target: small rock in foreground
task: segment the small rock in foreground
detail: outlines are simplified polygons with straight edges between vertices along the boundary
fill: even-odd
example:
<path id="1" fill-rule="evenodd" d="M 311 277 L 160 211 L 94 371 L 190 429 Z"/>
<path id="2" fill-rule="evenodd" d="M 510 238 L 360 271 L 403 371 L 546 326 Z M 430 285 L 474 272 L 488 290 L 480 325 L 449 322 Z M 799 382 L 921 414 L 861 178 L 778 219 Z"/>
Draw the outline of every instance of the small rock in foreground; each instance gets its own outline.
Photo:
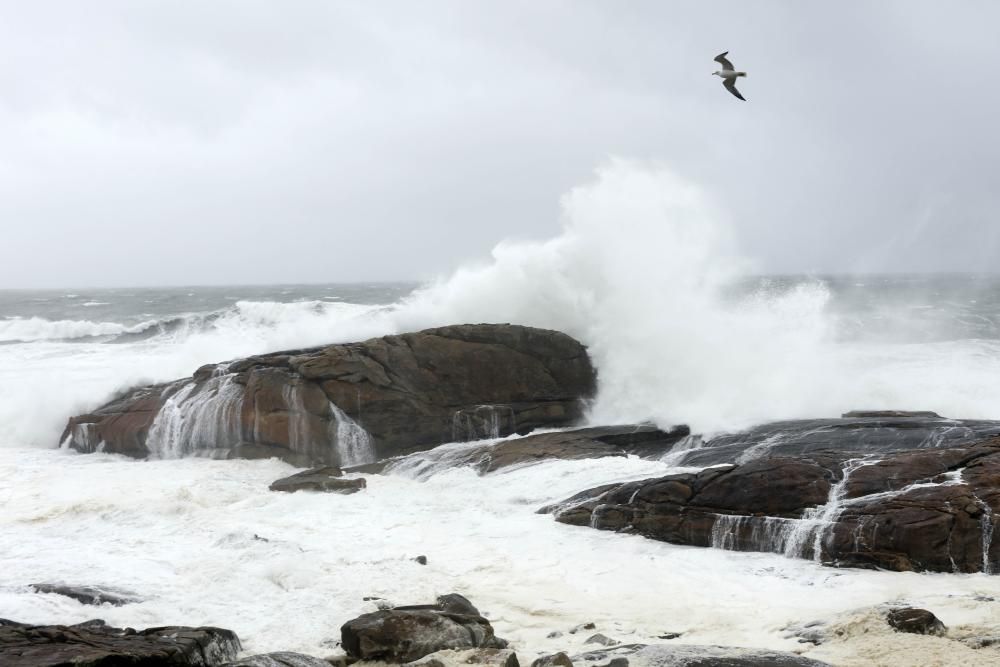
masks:
<path id="1" fill-rule="evenodd" d="M 942 636 L 946 634 L 947 628 L 934 614 L 927 610 L 915 608 L 902 608 L 890 611 L 886 618 L 889 625 L 899 632 L 928 635 Z"/>
<path id="2" fill-rule="evenodd" d="M 31 625 L 0 619 L 0 663 L 5 667 L 63 667 L 67 665 L 127 665 L 137 667 L 172 667 L 216 665 L 235 658 L 241 647 L 236 634 L 228 630 L 210 627 L 191 627 L 175 626 L 150 628 L 138 631 L 111 627 L 100 620 L 69 626 L 58 625 L 44 626 Z"/>
<path id="3" fill-rule="evenodd" d="M 430 654 L 446 649 L 507 648 L 507 642 L 494 636 L 493 627 L 466 598 L 456 593 L 439 597 L 436 604 L 407 606 L 365 614 L 345 623 L 341 628 L 342 646 L 349 656 L 364 660 L 377 660 L 396 663 L 412 662 Z"/>
<path id="4" fill-rule="evenodd" d="M 298 653 L 282 651 L 252 656 L 235 661 L 226 663 L 220 667 L 330 667 L 331 663 L 324 659 Z"/>

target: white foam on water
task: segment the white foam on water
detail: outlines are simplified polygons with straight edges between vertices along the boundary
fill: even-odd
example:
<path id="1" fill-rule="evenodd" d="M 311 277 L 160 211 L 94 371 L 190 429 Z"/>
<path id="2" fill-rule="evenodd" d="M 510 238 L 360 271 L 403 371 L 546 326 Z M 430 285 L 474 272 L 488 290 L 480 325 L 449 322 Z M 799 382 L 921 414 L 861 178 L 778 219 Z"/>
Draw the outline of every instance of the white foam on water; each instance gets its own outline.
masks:
<path id="1" fill-rule="evenodd" d="M 375 608 L 361 598 L 378 595 L 398 604 L 431 602 L 439 594 L 458 592 L 470 598 L 524 657 L 537 651 L 582 650 L 583 635 L 545 636 L 591 621 L 605 634 L 625 642 L 657 642 L 658 633 L 683 632 L 682 642 L 811 651 L 781 631 L 785 626 L 899 599 L 932 609 L 946 623 L 985 627 L 1000 622 L 1000 606 L 973 602 L 973 595 L 996 591 L 996 579 L 981 575 L 945 575 L 836 570 L 775 555 L 675 546 L 643 538 L 563 525 L 533 511 L 590 485 L 662 474 L 666 465 L 632 458 L 547 463 L 481 478 L 469 469 L 451 470 L 420 480 L 394 475 L 367 477 L 368 488 L 354 495 L 268 492 L 268 483 L 294 470 L 279 461 L 159 460 L 140 462 L 109 455 L 85 455 L 38 449 L 0 449 L 0 606 L 5 616 L 25 622 L 79 622 L 98 616 L 115 625 L 137 627 L 179 623 L 216 625 L 236 630 L 248 651 L 296 650 L 320 656 L 332 653 L 342 622 Z M 62 596 L 33 594 L 25 586 L 39 581 L 115 586 L 137 592 L 145 601 L 122 607 L 87 607 Z M 837 649 L 850 656 L 865 640 Z M 428 556 L 426 567 L 410 560 L 417 555 Z"/>

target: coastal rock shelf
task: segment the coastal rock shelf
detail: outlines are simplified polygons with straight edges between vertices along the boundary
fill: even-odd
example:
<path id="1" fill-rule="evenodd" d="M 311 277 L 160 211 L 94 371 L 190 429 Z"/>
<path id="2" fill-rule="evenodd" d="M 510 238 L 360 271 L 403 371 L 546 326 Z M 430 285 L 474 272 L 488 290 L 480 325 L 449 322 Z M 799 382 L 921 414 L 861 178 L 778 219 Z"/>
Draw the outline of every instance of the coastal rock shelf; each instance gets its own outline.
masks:
<path id="1" fill-rule="evenodd" d="M 553 513 L 559 522 L 607 530 L 631 532 L 672 543 L 744 551 L 774 552 L 837 566 L 876 567 L 900 571 L 977 572 L 996 573 L 1000 568 L 1000 539 L 994 539 L 1000 520 L 1000 437 L 964 446 L 930 447 L 886 453 L 854 454 L 848 451 L 821 450 L 806 454 L 762 456 L 746 462 L 591 489 L 540 511 Z"/>
<path id="2" fill-rule="evenodd" d="M 358 465 L 448 442 L 529 432 L 538 427 L 563 427 L 581 419 L 584 401 L 595 393 L 596 375 L 583 345 L 568 336 L 554 331 L 504 324 L 452 326 L 346 344 L 273 353 L 200 368 L 189 378 L 163 384 L 134 388 L 91 413 L 71 418 L 62 437 L 63 444 L 83 452 L 106 451 L 137 457 L 175 457 L 193 455 L 254 458 L 278 456 L 296 464 Z"/>

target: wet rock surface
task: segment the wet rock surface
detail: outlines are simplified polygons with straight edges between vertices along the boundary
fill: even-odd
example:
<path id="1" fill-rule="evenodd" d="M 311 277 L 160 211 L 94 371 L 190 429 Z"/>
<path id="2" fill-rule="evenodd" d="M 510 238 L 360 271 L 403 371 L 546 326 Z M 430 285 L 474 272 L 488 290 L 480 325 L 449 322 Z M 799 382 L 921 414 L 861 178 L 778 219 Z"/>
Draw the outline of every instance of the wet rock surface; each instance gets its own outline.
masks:
<path id="1" fill-rule="evenodd" d="M 463 667 L 467 665 L 476 665 L 484 667 L 521 667 L 515 651 L 508 649 L 486 648 L 478 649 L 456 650 L 448 650 L 438 651 L 413 662 L 406 663 L 407 667 Z"/>
<path id="2" fill-rule="evenodd" d="M 947 632 L 945 625 L 931 612 L 924 609 L 910 608 L 892 609 L 887 615 L 886 619 L 889 625 L 899 632 L 927 635 L 944 636 Z"/>
<path id="3" fill-rule="evenodd" d="M 415 475 L 426 474 L 459 467 L 471 467 L 482 475 L 552 460 L 578 460 L 635 455 L 647 458 L 660 458 L 690 434 L 687 426 L 680 426 L 665 430 L 645 424 L 581 428 L 537 434 L 474 446 L 442 448 L 372 465 L 351 468 L 350 472 L 374 473 L 404 471 Z"/>
<path id="4" fill-rule="evenodd" d="M 827 663 L 801 657 L 793 653 L 734 647 L 690 645 L 625 645 L 572 656 L 572 662 L 577 667 L 586 666 L 611 665 L 617 667 L 830 667 Z"/>
<path id="5" fill-rule="evenodd" d="M 582 344 L 559 332 L 507 324 L 481 324 L 452 326 L 346 344 L 272 353 L 200 368 L 191 377 L 174 382 L 131 389 L 90 414 L 70 418 L 61 442 L 82 452 L 107 451 L 138 457 L 202 454 L 220 457 L 281 457 L 297 465 L 319 464 L 357 465 L 449 442 L 529 432 L 535 428 L 568 426 L 582 417 L 582 400 L 595 394 L 596 374 Z"/>
<path id="6" fill-rule="evenodd" d="M 221 667 L 330 667 L 331 663 L 327 660 L 299 653 L 281 651 L 265 654 L 261 654 L 226 663 Z"/>
<path id="7" fill-rule="evenodd" d="M 351 494 L 366 488 L 366 481 L 362 478 L 345 479 L 341 470 L 334 466 L 325 466 L 304 471 L 272 482 L 269 487 L 270 491 L 288 492 L 305 491 L 328 492 L 344 494 Z"/>
<path id="8" fill-rule="evenodd" d="M 38 593 L 62 595 L 76 600 L 82 604 L 93 605 L 109 604 L 115 606 L 120 606 L 141 601 L 139 597 L 132 592 L 110 587 L 83 586 L 49 583 L 38 583 L 28 586 Z"/>
<path id="9" fill-rule="evenodd" d="M 70 626 L 54 625 L 45 626 L 31 625 L 0 619 L 0 665 L 7 667 L 61 667 L 71 665 L 75 667 L 107 667 L 118 666 L 157 667 L 194 665 L 211 667 L 233 659 L 240 649 L 240 642 L 233 632 L 219 628 L 178 626 L 151 628 L 140 631 L 110 627 L 100 620 Z"/>
<path id="10" fill-rule="evenodd" d="M 933 413 L 898 411 L 857 411 L 847 413 L 840 419 L 814 419 L 771 422 L 741 432 L 719 435 L 683 452 L 678 452 L 674 462 L 679 465 L 702 466 L 745 463 L 754 459 L 778 456 L 799 456 L 828 451 L 837 452 L 849 456 L 863 456 L 910 450 L 942 448 L 974 444 L 995 436 L 1000 436 L 1000 421 L 946 419 Z"/>
<path id="11" fill-rule="evenodd" d="M 545 509 L 560 522 L 601 529 L 632 532 L 671 543 L 747 551 L 772 551 L 794 557 L 811 558 L 830 565 L 945 572 L 994 572 L 1000 562 L 1000 539 L 994 540 L 1000 511 L 1000 437 L 973 445 L 929 448 L 852 458 L 850 453 L 823 450 L 800 456 L 769 456 L 738 465 L 721 466 L 645 480 L 597 487 Z"/>
<path id="12" fill-rule="evenodd" d="M 492 626 L 467 599 L 456 593 L 438 597 L 436 604 L 397 607 L 366 614 L 345 623 L 341 629 L 342 646 L 349 656 L 363 660 L 377 660 L 394 663 L 412 662 L 435 652 L 451 649 L 504 649 L 508 644 L 495 636 Z"/>

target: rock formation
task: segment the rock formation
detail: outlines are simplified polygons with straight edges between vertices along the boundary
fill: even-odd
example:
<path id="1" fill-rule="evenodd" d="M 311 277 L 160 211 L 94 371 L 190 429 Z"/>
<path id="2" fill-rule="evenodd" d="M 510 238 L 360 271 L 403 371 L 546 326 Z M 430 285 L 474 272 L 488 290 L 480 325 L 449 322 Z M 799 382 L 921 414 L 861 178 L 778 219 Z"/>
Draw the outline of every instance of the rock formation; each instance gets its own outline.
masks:
<path id="1" fill-rule="evenodd" d="M 839 566 L 862 566 L 901 570 L 995 573 L 1000 563 L 1000 539 L 994 540 L 1000 518 L 1000 437 L 974 444 L 858 456 L 838 451 L 822 451 L 795 456 L 769 456 L 744 463 L 595 488 L 546 509 L 561 522 L 607 530 L 632 532 L 672 543 L 748 551 L 770 551 Z"/>
<path id="2" fill-rule="evenodd" d="M 164 627 L 141 630 L 113 628 L 98 620 L 70 626 L 36 626 L 0 619 L 0 665 L 7 667 L 61 667 L 68 665 L 91 667 L 118 665 L 132 665 L 144 667 L 211 666 L 233 659 L 240 649 L 240 642 L 232 631 L 216 628 Z"/>
<path id="3" fill-rule="evenodd" d="M 139 457 L 173 457 L 196 454 L 224 457 L 280 457 L 299 465 L 323 464 L 357 465 L 447 442 L 530 432 L 537 427 L 567 427 L 582 416 L 582 401 L 595 393 L 595 372 L 583 346 L 563 333 L 514 325 L 484 324 L 453 326 L 347 344 L 267 354 L 200 368 L 189 379 L 132 389 L 93 412 L 71 418 L 63 434 L 62 443 L 83 452 L 108 451 Z"/>
<path id="4" fill-rule="evenodd" d="M 394 663 L 412 662 L 429 654 L 448 649 L 506 648 L 507 642 L 495 637 L 492 626 L 466 598 L 456 594 L 440 596 L 436 604 L 398 607 L 365 614 L 346 623 L 341 627 L 342 645 L 349 656 L 363 660 L 377 660 Z"/>

